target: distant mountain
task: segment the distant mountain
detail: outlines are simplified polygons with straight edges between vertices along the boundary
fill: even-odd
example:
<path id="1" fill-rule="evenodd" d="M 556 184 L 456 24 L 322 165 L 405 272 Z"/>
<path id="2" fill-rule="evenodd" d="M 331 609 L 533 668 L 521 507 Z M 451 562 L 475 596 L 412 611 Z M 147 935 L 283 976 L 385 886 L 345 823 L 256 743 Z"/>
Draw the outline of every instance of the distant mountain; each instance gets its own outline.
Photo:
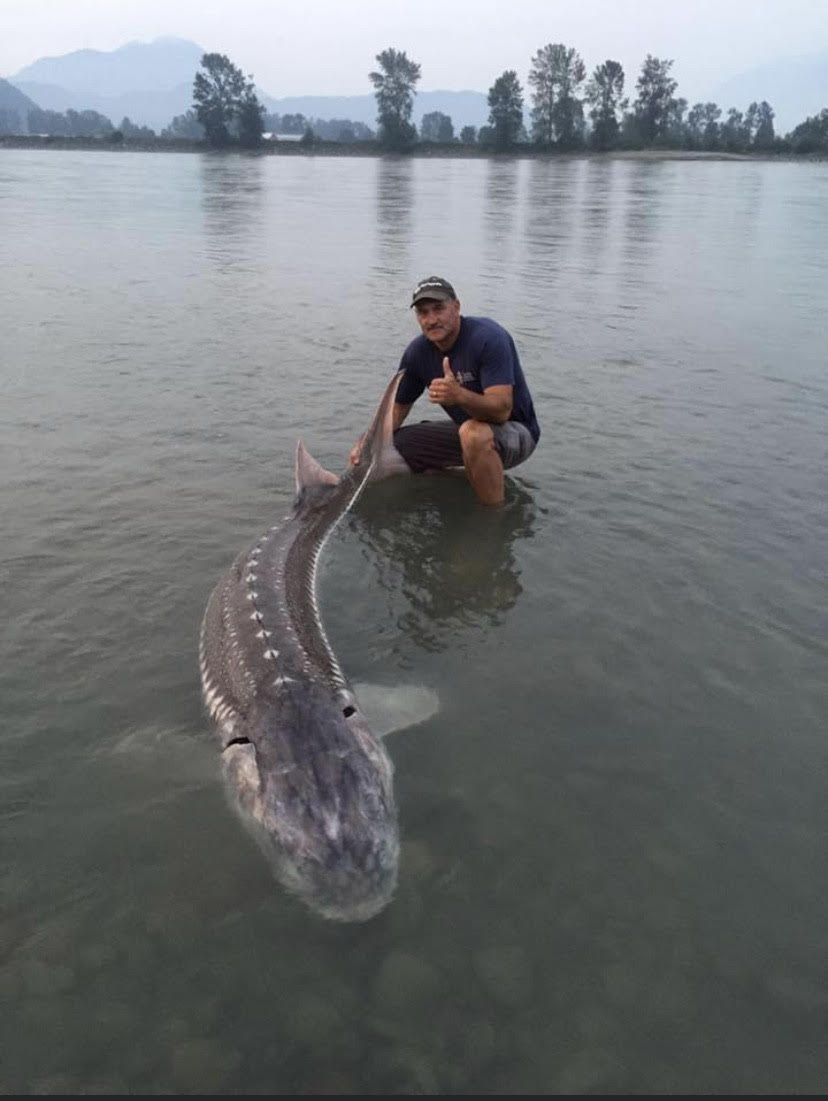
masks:
<path id="1" fill-rule="evenodd" d="M 149 43 L 131 42 L 113 51 L 108 52 L 86 49 L 55 57 L 42 58 L 23 68 L 10 78 L 17 87 L 34 84 L 58 86 L 70 92 L 85 94 L 90 93 L 99 97 L 115 97 L 138 91 L 169 91 L 186 82 L 191 83 L 205 50 L 196 43 L 184 39 L 165 37 Z"/>
<path id="2" fill-rule="evenodd" d="M 149 43 L 132 42 L 111 52 L 84 49 L 57 57 L 41 58 L 11 76 L 11 83 L 43 109 L 59 111 L 92 109 L 106 116 L 117 126 L 125 116 L 136 124 L 149 126 L 159 131 L 192 106 L 192 84 L 205 50 L 194 42 L 176 38 L 161 38 Z M 257 88 L 260 100 L 270 113 L 300 113 L 310 118 L 346 118 L 376 128 L 376 101 L 373 94 L 354 96 L 299 96 L 276 98 Z M 414 121 L 419 125 L 423 114 L 438 110 L 452 117 L 456 134 L 465 125 L 481 126 L 487 122 L 488 108 L 485 93 L 470 91 L 419 92 L 415 100 Z"/>
<path id="3" fill-rule="evenodd" d="M 0 78 L 0 133 L 28 133 L 27 117 L 29 111 L 38 105 L 6 80 Z"/>
<path id="4" fill-rule="evenodd" d="M 752 102 L 766 100 L 775 111 L 775 128 L 777 133 L 784 135 L 809 116 L 813 116 L 828 106 L 828 52 L 804 56 L 782 58 L 726 80 L 715 89 L 712 98 L 725 112 L 732 105 L 743 111 Z"/>
<path id="5" fill-rule="evenodd" d="M 168 125 L 174 116 L 186 112 L 192 104 L 192 82 L 205 50 L 197 43 L 177 38 L 160 38 L 150 43 L 131 42 L 111 52 L 84 49 L 57 57 L 41 58 L 12 76 L 13 85 L 44 109 L 59 111 L 92 109 L 106 116 L 117 126 L 125 116 L 138 125 L 147 125 L 158 131 Z"/>

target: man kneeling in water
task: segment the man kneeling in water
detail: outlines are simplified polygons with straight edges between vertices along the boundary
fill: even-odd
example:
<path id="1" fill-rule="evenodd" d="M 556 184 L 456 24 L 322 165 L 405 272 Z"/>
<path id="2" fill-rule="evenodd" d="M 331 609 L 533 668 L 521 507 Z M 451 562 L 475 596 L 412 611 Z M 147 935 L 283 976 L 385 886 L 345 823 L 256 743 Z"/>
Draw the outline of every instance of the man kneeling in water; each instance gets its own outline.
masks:
<path id="1" fill-rule="evenodd" d="M 513 339 L 501 325 L 487 318 L 461 316 L 460 303 L 450 282 L 434 275 L 420 281 L 413 291 L 411 303 L 422 331 L 404 350 L 399 368 L 403 372 L 394 407 L 394 445 L 413 473 L 463 466 L 476 495 L 484 504 L 500 504 L 504 498 L 503 471 L 524 462 L 532 453 L 541 433 Z M 403 427 L 412 405 L 427 387 L 430 402 L 442 405 L 451 419 L 450 423 L 430 421 Z M 351 463 L 359 456 L 360 440 L 351 451 Z"/>

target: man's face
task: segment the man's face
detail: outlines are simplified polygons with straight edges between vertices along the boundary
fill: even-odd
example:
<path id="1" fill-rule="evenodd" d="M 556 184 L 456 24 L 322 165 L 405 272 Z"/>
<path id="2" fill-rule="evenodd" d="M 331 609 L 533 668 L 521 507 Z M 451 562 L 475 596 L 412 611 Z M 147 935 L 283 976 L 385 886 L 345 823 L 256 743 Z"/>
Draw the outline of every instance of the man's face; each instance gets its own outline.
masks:
<path id="1" fill-rule="evenodd" d="M 449 349 L 456 339 L 460 328 L 460 304 L 458 300 L 424 299 L 416 303 L 414 308 L 423 334 L 441 350 Z"/>

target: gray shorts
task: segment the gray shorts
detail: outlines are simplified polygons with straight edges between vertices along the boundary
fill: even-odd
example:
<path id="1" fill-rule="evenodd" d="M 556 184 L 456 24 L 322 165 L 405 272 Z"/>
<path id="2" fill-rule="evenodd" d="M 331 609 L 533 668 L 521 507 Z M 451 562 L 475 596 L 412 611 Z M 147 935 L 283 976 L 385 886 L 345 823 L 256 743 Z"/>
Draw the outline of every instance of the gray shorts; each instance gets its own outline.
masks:
<path id="1" fill-rule="evenodd" d="M 408 465 L 414 473 L 444 469 L 463 465 L 458 425 L 452 421 L 444 422 L 423 421 L 417 424 L 405 425 L 394 433 L 394 444 Z M 509 469 L 528 459 L 534 450 L 536 443 L 527 427 L 520 422 L 510 421 L 503 424 L 491 424 L 495 447 L 501 459 L 504 469 Z"/>

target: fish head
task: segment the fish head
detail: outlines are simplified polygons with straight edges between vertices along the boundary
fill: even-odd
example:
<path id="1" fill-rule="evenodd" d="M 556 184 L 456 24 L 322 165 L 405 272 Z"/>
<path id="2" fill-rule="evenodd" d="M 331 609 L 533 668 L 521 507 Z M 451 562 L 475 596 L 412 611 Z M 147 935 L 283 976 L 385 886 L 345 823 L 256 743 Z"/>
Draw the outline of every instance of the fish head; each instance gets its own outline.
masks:
<path id="1" fill-rule="evenodd" d="M 378 914 L 391 900 L 396 883 L 399 854 L 399 838 L 393 790 L 393 765 L 383 746 L 374 739 L 358 709 L 347 706 L 329 687 L 308 679 L 284 685 L 276 698 L 259 700 L 248 718 L 247 738 L 234 740 L 224 751 L 225 773 L 236 802 L 280 882 L 323 917 L 346 922 L 364 921 Z"/>

